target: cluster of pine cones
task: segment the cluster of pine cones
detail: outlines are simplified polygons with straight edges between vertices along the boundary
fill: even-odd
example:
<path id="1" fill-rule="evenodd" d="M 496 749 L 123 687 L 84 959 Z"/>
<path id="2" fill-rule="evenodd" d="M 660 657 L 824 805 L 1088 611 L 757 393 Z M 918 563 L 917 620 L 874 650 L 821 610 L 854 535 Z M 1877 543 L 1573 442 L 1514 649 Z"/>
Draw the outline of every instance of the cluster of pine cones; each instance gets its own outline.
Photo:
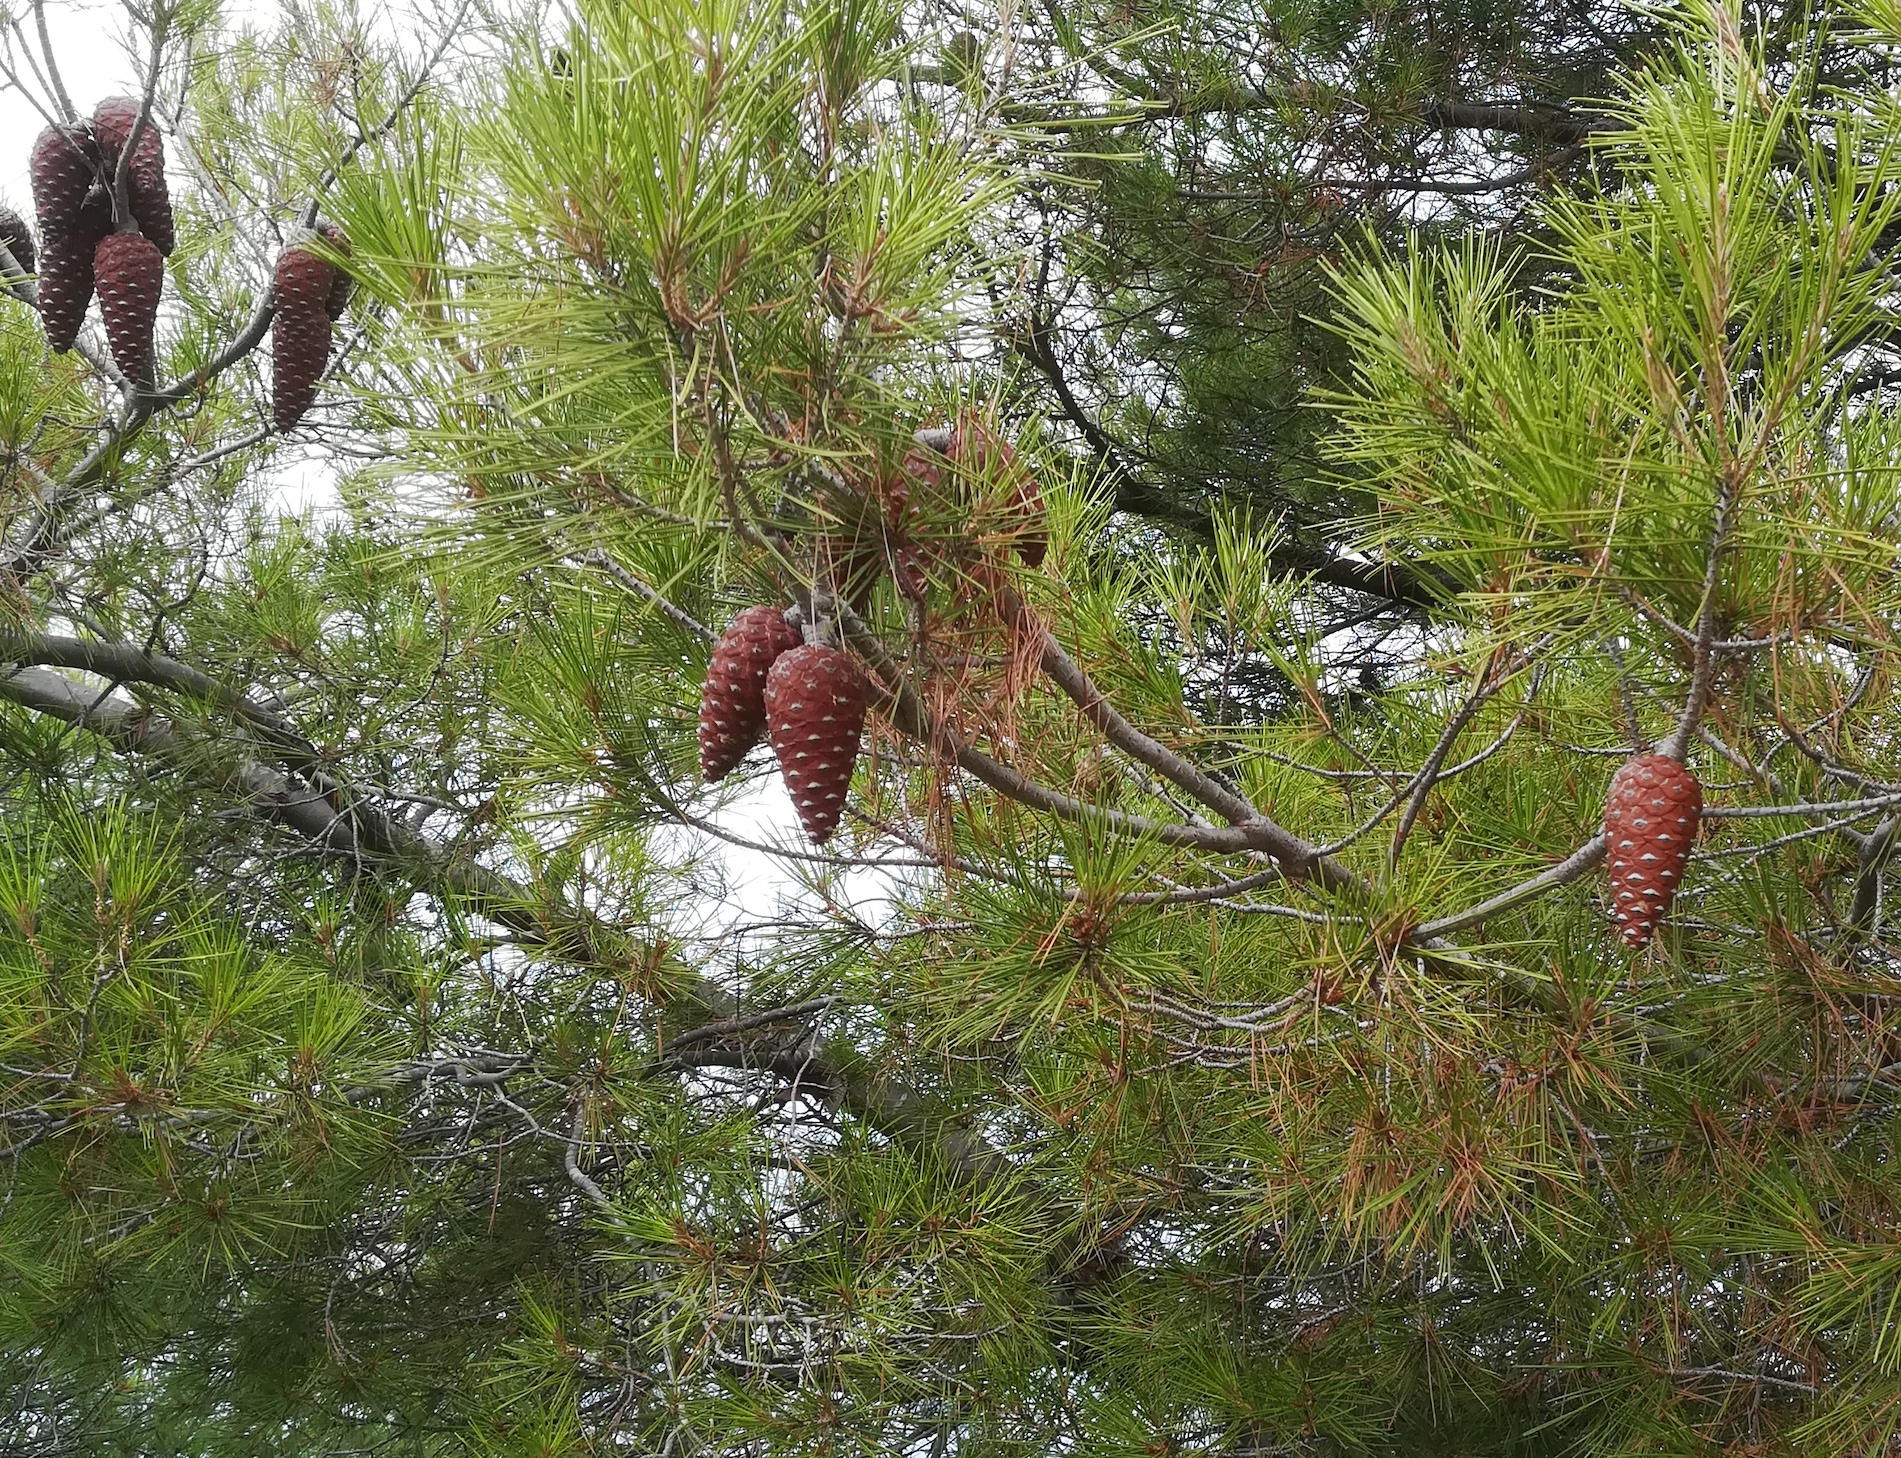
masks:
<path id="1" fill-rule="evenodd" d="M 864 679 L 848 655 L 828 646 L 803 646 L 800 634 L 777 608 L 753 607 L 740 613 L 719 640 L 705 678 L 699 724 L 700 765 L 708 783 L 724 779 L 761 740 L 769 737 L 807 834 L 818 844 L 830 839 L 840 821 L 857 757 L 865 710 Z M 1672 904 L 1696 836 L 1702 809 L 1702 788 L 1687 767 L 1667 755 L 1645 752 L 1625 763 L 1611 779 L 1604 816 L 1611 913 L 1631 949 L 1646 947 Z M 944 453 L 920 446 L 906 455 L 900 473 L 866 498 L 880 518 L 876 535 L 864 532 L 819 543 L 819 566 L 842 596 L 862 603 L 876 574 L 888 570 L 907 597 L 922 598 L 924 568 L 908 523 L 912 486 L 939 487 L 948 468 L 979 472 L 1012 465 L 1013 447 L 967 416 L 955 426 Z M 1047 548 L 1035 480 L 1019 475 L 1007 508 L 1019 521 L 1015 549 L 1031 567 L 1040 566 Z"/>
<path id="2" fill-rule="evenodd" d="M 720 638 L 710 661 L 704 686 L 699 725 L 700 764 L 704 779 L 715 783 L 733 770 L 763 737 L 769 737 L 805 831 L 818 844 L 829 839 L 839 823 L 858 754 L 866 706 L 864 679 L 848 654 L 822 644 L 807 645 L 779 609 L 754 606 L 741 612 Z"/>
<path id="3" fill-rule="evenodd" d="M 113 359 L 122 373 L 137 386 L 152 383 L 154 332 L 164 278 L 164 260 L 175 249 L 175 223 L 165 175 L 163 135 L 135 98 L 120 96 L 101 101 L 89 119 L 45 127 L 34 144 L 30 168 L 40 247 L 18 215 L 0 207 L 0 239 L 24 271 L 38 274 L 38 305 L 47 339 L 56 354 L 72 349 L 96 292 Z M 319 236 L 335 254 L 348 256 L 349 242 L 335 226 L 319 223 L 313 232 L 290 243 L 277 261 L 273 289 L 273 419 L 279 431 L 294 427 L 311 405 L 330 352 L 333 322 L 345 311 L 351 292 L 351 278 L 308 246 Z M 123 216 L 116 217 L 111 189 L 128 143 Z"/>
<path id="4" fill-rule="evenodd" d="M 166 258 L 176 242 L 160 132 L 133 97 L 113 97 L 99 103 L 89 121 L 48 126 L 34 144 L 30 171 L 41 240 L 37 260 L 31 233 L 17 216 L 0 208 L 0 241 L 28 273 L 38 264 L 39 306 L 48 340 L 55 353 L 72 348 L 95 291 L 115 363 L 136 384 L 151 382 L 154 332 Z M 704 687 L 699 729 L 701 772 L 710 783 L 724 778 L 763 737 L 769 737 L 808 836 L 822 844 L 838 827 L 857 756 L 865 711 L 864 681 L 848 654 L 823 645 L 806 645 L 779 610 L 756 606 L 740 613 L 715 647 Z M 1612 780 L 1605 813 L 1613 915 L 1632 948 L 1646 946 L 1673 899 L 1701 817 L 1701 788 L 1685 766 L 1661 754 L 1643 754 L 1624 765 Z M 350 302 L 351 277 L 309 246 L 320 237 L 332 253 L 349 256 L 349 240 L 333 225 L 323 223 L 281 252 L 273 280 L 273 420 L 280 432 L 293 428 L 311 406 L 331 348 L 333 325 Z M 855 598 L 863 580 L 887 566 L 911 596 L 922 595 L 922 570 L 906 529 L 911 481 L 939 485 L 944 469 L 924 451 L 913 451 L 881 504 L 878 541 L 854 537 L 836 545 L 839 585 Z M 957 424 L 945 464 L 981 470 L 1010 467 L 1013 448 L 968 417 Z M 1025 519 L 1016 547 L 1031 567 L 1040 565 L 1046 549 L 1035 482 L 1026 477 L 1016 486 L 1012 508 Z M 110 187 L 133 131 L 139 133 L 126 169 L 126 217 L 115 221 Z"/>
<path id="5" fill-rule="evenodd" d="M 821 644 L 806 645 L 778 608 L 754 607 L 742 611 L 722 635 L 711 658 L 703 689 L 699 728 L 700 769 L 708 783 L 722 780 L 761 740 L 769 738 L 806 833 L 817 844 L 830 839 L 841 818 L 858 753 L 866 706 L 864 677 L 848 654 Z M 942 446 L 917 445 L 906 454 L 899 469 L 868 487 L 847 487 L 857 501 L 833 502 L 846 530 L 821 534 L 814 544 L 816 571 L 841 598 L 864 608 L 873 582 L 887 571 L 906 596 L 921 602 L 926 589 L 923 548 L 912 493 L 915 486 L 934 496 L 960 492 L 954 473 L 1006 484 L 1000 515 L 1014 550 L 1032 568 L 1042 565 L 1048 547 L 1042 500 L 1034 478 L 1016 466 L 1014 448 L 967 412 L 946 435 Z"/>
<path id="6" fill-rule="evenodd" d="M 38 136 L 32 151 L 30 173 L 39 229 L 39 307 L 49 343 L 57 353 L 72 348 L 96 289 L 114 360 L 125 375 L 138 384 L 151 381 L 153 332 L 163 277 L 163 259 L 174 250 L 175 225 L 164 173 L 163 141 L 156 126 L 132 97 L 113 97 L 100 102 L 89 120 L 49 126 Z M 116 220 L 111 187 L 128 143 L 133 153 L 126 163 L 126 216 Z M 25 228 L 9 215 L 3 222 L 8 235 L 24 235 Z"/>

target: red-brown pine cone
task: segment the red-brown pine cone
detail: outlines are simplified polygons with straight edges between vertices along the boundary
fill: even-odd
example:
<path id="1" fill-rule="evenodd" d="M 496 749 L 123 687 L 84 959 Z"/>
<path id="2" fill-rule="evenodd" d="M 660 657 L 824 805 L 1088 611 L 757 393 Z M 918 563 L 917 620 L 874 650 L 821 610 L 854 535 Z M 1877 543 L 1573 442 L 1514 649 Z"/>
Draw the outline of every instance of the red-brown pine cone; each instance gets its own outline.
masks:
<path id="1" fill-rule="evenodd" d="M 326 312 L 333 321 L 340 319 L 347 308 L 354 289 L 354 282 L 350 274 L 343 269 L 333 265 L 331 285 L 325 301 Z M 352 251 L 348 237 L 338 225 L 319 220 L 314 229 L 336 253 L 348 258 Z"/>
<path id="2" fill-rule="evenodd" d="M 154 119 L 147 117 L 127 169 L 127 203 L 131 216 L 164 257 L 171 255 L 175 245 L 175 222 L 164 172 L 163 138 Z M 92 127 L 108 177 L 116 170 L 119 156 L 137 122 L 141 104 L 134 98 L 121 96 L 103 99 L 94 110 Z"/>
<path id="3" fill-rule="evenodd" d="M 312 405 L 331 348 L 332 322 L 327 307 L 336 272 L 329 263 L 301 246 L 293 245 L 282 252 L 275 268 L 272 332 L 273 361 L 273 420 L 279 432 L 293 429 Z"/>
<path id="4" fill-rule="evenodd" d="M 100 241 L 95 252 L 95 284 L 112 355 L 123 374 L 137 384 L 151 381 L 154 330 L 164 275 L 164 261 L 155 243 L 140 233 L 113 232 Z"/>
<path id="5" fill-rule="evenodd" d="M 43 248 L 50 248 L 53 238 L 72 232 L 80 223 L 81 208 L 96 177 L 100 151 L 89 127 L 83 123 L 50 126 L 41 131 L 32 150 L 30 166 L 31 184 Z"/>
<path id="6" fill-rule="evenodd" d="M 1696 835 L 1702 806 L 1702 788 L 1689 770 L 1672 758 L 1657 754 L 1642 754 L 1625 763 L 1612 778 L 1607 799 L 1604 824 L 1609 860 L 1609 880 L 1613 917 L 1622 925 L 1624 941 L 1634 949 L 1646 945 L 1671 904 Z"/>
<path id="7" fill-rule="evenodd" d="M 801 638 L 779 609 L 755 606 L 739 613 L 720 639 L 711 658 L 704 683 L 699 724 L 700 771 L 707 782 L 718 782 L 734 769 L 764 736 L 766 725 L 765 685 L 773 663 L 783 654 L 800 646 Z"/>
<path id="8" fill-rule="evenodd" d="M 5 246 L 24 273 L 31 275 L 35 270 L 36 256 L 31 231 L 20 217 L 10 209 L 0 207 L 0 244 Z"/>
<path id="9" fill-rule="evenodd" d="M 766 681 L 765 703 L 770 740 L 806 834 L 821 845 L 833 834 L 842 815 L 859 748 L 866 706 L 864 681 L 849 655 L 830 647 L 811 645 L 792 649 L 776 659 Z"/>
<path id="10" fill-rule="evenodd" d="M 61 233 L 42 236 L 38 283 L 38 302 L 48 343 L 56 354 L 73 348 L 94 291 L 95 252 L 99 242 L 112 233 L 111 209 L 103 190 L 96 190 L 83 204 L 75 225 Z"/>
<path id="11" fill-rule="evenodd" d="M 1007 513 L 1014 523 L 1013 541 L 1016 551 L 1031 568 L 1040 568 L 1046 558 L 1048 543 L 1043 502 L 1035 476 L 1015 464 L 1015 447 L 987 427 L 977 415 L 967 413 L 958 422 L 952 442 L 952 456 L 972 477 L 980 480 L 1007 479 L 1012 487 Z"/>

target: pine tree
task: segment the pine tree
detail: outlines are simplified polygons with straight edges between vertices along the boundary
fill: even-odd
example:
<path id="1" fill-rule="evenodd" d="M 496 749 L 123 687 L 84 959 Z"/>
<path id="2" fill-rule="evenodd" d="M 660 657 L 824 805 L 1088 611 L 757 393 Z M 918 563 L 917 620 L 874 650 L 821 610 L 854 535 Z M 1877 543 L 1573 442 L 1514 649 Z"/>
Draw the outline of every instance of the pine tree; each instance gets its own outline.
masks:
<path id="1" fill-rule="evenodd" d="M 1749 28 L 1723 3 L 1656 21 L 1517 242 L 1441 218 L 1333 263 L 1328 375 L 1313 400 L 1338 538 L 1432 588 L 1369 677 L 1334 574 L 1288 571 L 1314 549 L 1239 500 L 1178 537 L 1114 509 L 1127 487 L 1024 415 L 1019 345 L 995 326 L 1047 300 L 1029 231 L 1052 192 L 1102 183 L 1099 150 L 1025 121 L 1054 86 L 978 42 L 941 45 L 931 90 L 918 17 L 882 0 L 581 0 L 560 40 L 498 20 L 405 59 L 335 21 L 230 41 L 198 10 L 157 14 L 151 98 L 189 165 L 150 386 L 114 375 L 96 328 L 53 357 L 32 311 L 0 300 L 1 549 L 0 832 L 0 1435 L 19 1453 L 635 1452 L 664 1454 L 1887 1453 L 1896 1445 L 1893 926 L 1881 903 L 1901 812 L 1892 729 L 1901 469 L 1888 369 L 1901 121 L 1885 78 L 1901 18 L 1876 0 L 1807 36 Z M 713 788 L 698 778 L 700 691 L 718 632 L 746 607 L 776 608 L 862 674 L 869 714 L 842 826 L 814 849 L 763 748 Z M 291 465 L 258 364 L 279 245 L 322 214 L 342 227 L 358 292 L 301 435 L 341 477 L 335 514 L 286 518 L 272 479 Z M 1697 846 L 1650 944 L 1627 947 L 1604 871 L 1611 776 L 1654 752 L 1701 785 Z M 730 925 L 708 851 L 755 846 L 805 882 L 774 914 Z M 1177 345 L 1123 332 L 1102 366 L 1132 397 Z M 474 80 L 437 69 L 465 41 Z"/>

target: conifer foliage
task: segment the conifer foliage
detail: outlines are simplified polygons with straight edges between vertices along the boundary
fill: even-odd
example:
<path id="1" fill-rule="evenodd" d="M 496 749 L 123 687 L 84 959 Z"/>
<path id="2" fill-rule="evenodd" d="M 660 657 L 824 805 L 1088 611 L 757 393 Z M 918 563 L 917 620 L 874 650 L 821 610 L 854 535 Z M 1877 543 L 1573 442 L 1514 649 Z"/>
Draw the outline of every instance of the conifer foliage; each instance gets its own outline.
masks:
<path id="1" fill-rule="evenodd" d="M 1189 150 L 1226 174 L 1207 196 L 1278 194 L 1251 120 L 1291 96 L 1328 113 L 1326 190 L 1393 154 L 1390 110 L 1331 99 L 1353 56 L 1304 75 L 1318 35 L 1366 37 L 1370 68 L 1405 74 L 1394 7 L 1210 7 L 1158 24 L 1058 3 L 995 25 L 886 0 L 578 0 L 560 23 L 473 10 L 406 50 L 328 10 L 237 40 L 207 7 L 150 7 L 144 113 L 165 119 L 177 186 L 164 328 L 151 328 L 162 242 L 135 202 L 149 152 L 106 109 L 80 124 L 36 52 L 56 130 L 33 154 L 41 280 L 8 271 L 0 333 L 0 1440 L 32 1453 L 1039 1454 L 1892 1453 L 1901 1424 L 1895 1331 L 1901 953 L 1888 893 L 1901 819 L 1893 697 L 1901 680 L 1901 359 L 1890 258 L 1901 221 L 1900 15 L 1869 2 L 1793 44 L 1720 1 L 1683 7 L 1581 101 L 1384 98 L 1438 127 L 1552 132 L 1536 189 L 1496 217 L 1420 185 L 1419 236 L 1339 242 L 1334 223 L 1185 234 L 1164 265 L 1115 283 L 1127 217 L 1075 205 L 1061 256 L 1047 246 L 1061 200 L 1164 191 Z M 1307 402 L 1333 498 L 1248 493 L 1177 535 L 1121 508 L 1194 446 L 1259 431 L 1316 377 Z M 1325 273 L 1328 374 L 1288 324 L 1286 370 L 1235 396 L 1241 361 L 1194 361 L 1217 299 L 1299 318 Z M 290 427 L 334 476 L 310 515 L 266 494 Z M 1289 251 L 1326 235 L 1329 256 L 1284 293 Z M 95 264 L 111 358 L 83 325 Z M 780 772 L 728 778 L 765 735 Z M 1247 48 L 1187 45 L 1256 17 Z M 1052 353 L 1081 318 L 1103 351 Z M 1353 550 L 1316 559 L 1317 515 Z M 1285 168 L 1314 161 L 1291 114 Z"/>

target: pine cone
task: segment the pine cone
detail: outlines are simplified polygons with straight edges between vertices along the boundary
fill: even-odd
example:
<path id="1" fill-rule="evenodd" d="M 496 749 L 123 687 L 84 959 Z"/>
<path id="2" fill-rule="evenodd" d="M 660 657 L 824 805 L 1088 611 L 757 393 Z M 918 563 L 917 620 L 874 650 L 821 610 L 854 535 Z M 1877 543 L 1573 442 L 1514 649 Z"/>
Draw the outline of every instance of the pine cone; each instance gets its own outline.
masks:
<path id="1" fill-rule="evenodd" d="M 777 658 L 767 678 L 765 704 L 771 743 L 807 835 L 822 845 L 833 834 L 841 817 L 858 752 L 866 705 L 863 679 L 850 657 L 834 648 L 816 645 L 796 647 Z"/>
<path id="2" fill-rule="evenodd" d="M 31 232 L 23 220 L 9 209 L 0 206 L 0 244 L 5 246 L 25 273 L 30 275 L 35 272 L 36 256 Z"/>
<path id="3" fill-rule="evenodd" d="M 332 322 L 326 306 L 334 283 L 335 271 L 329 263 L 296 244 L 282 252 L 275 269 L 272 332 L 273 361 L 273 420 L 279 432 L 293 429 L 314 402 L 322 373 L 328 359 L 332 336 Z"/>
<path id="4" fill-rule="evenodd" d="M 30 167 L 31 183 L 43 247 L 50 249 L 54 239 L 78 228 L 82 208 L 95 179 L 101 154 L 89 127 L 82 123 L 49 126 L 40 132 L 32 151 Z"/>
<path id="5" fill-rule="evenodd" d="M 147 117 L 127 170 L 127 205 L 132 217 L 163 256 L 169 256 L 175 247 L 175 223 L 165 176 L 163 142 L 154 118 Z M 92 128 L 108 178 L 116 171 L 119 155 L 137 122 L 141 103 L 135 98 L 120 96 L 101 101 L 94 110 Z"/>
<path id="6" fill-rule="evenodd" d="M 1695 837 L 1702 806 L 1702 789 L 1692 774 L 1674 759 L 1658 754 L 1642 754 L 1628 761 L 1614 776 L 1609 789 L 1604 822 L 1610 864 L 1609 879 L 1614 917 L 1623 927 L 1624 941 L 1634 949 L 1646 945 L 1671 904 Z"/>
<path id="7" fill-rule="evenodd" d="M 699 729 L 701 775 L 710 783 L 720 781 L 737 766 L 764 735 L 766 724 L 765 688 L 769 670 L 781 655 L 800 646 L 800 636 L 777 608 L 753 607 L 740 612 L 721 638 L 710 660 L 703 690 Z"/>
<path id="8" fill-rule="evenodd" d="M 111 208 L 102 189 L 97 189 L 85 200 L 75 225 L 58 234 L 43 234 L 38 283 L 39 307 L 49 345 L 56 354 L 73 348 L 94 291 L 95 249 L 112 231 Z"/>
<path id="9" fill-rule="evenodd" d="M 103 317 L 114 360 L 126 377 L 136 383 L 148 383 L 152 377 L 154 329 L 164 275 L 164 261 L 154 241 L 138 233 L 113 232 L 96 245 L 94 274 Z"/>
<path id="10" fill-rule="evenodd" d="M 332 264 L 332 283 L 326 299 L 326 312 L 333 321 L 340 319 L 347 308 L 354 289 L 354 282 L 350 274 Z M 345 257 L 351 256 L 352 249 L 347 235 L 336 224 L 320 221 L 315 226 L 315 231 L 338 253 Z"/>

